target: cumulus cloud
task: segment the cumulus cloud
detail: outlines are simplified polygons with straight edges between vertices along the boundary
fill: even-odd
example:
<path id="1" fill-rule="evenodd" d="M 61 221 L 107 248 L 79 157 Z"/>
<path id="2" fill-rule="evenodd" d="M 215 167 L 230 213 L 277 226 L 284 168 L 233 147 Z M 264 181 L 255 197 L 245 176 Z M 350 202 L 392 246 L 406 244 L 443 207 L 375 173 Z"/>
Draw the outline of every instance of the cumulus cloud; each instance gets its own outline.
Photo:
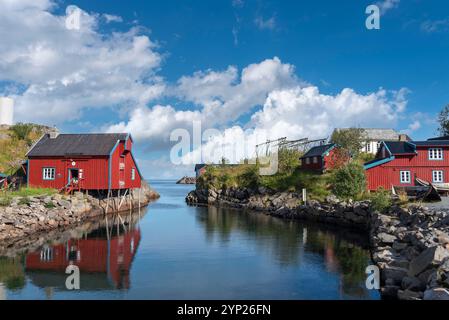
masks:
<path id="1" fill-rule="evenodd" d="M 216 135 L 204 143 L 201 150 L 195 150 L 185 156 L 183 160 L 185 164 L 202 161 L 209 162 L 218 162 L 223 156 L 235 162 L 255 156 L 255 145 L 268 139 L 272 140 L 283 137 L 290 139 L 309 138 L 327 138 L 335 127 L 349 127 L 353 126 L 368 127 L 395 127 L 405 108 L 407 102 L 405 98 L 406 89 L 391 92 L 381 89 L 376 92 L 367 94 L 360 94 L 351 89 L 347 88 L 335 95 L 328 95 L 320 93 L 318 87 L 311 86 L 277 90 L 270 93 L 265 102 L 262 110 L 255 113 L 246 128 L 238 126 L 231 127 Z M 410 128 L 415 129 L 419 128 L 419 123 L 414 123 Z"/>
<path id="2" fill-rule="evenodd" d="M 157 47 L 138 27 L 125 32 L 117 32 L 109 34 L 102 33 L 99 27 L 101 15 L 94 13 L 90 14 L 71 5 L 69 12 L 74 9 L 80 10 L 80 29 L 68 29 L 65 22 L 68 15 L 57 15 L 52 13 L 56 3 L 47 0 L 29 1 L 0 0 L 0 67 L 0 80 L 18 83 L 24 87 L 21 93 L 15 95 L 18 119 L 22 121 L 31 121 L 52 124 L 78 118 L 85 108 L 112 106 L 133 106 L 145 104 L 162 94 L 164 90 L 164 83 L 155 73 L 161 63 L 161 55 L 156 51 Z"/>
<path id="3" fill-rule="evenodd" d="M 299 80 L 295 74 L 295 68 L 289 64 L 282 63 L 279 58 L 275 57 L 272 59 L 267 59 L 259 63 L 251 64 L 244 68 L 240 76 L 237 68 L 233 66 L 228 67 L 226 70 L 219 72 L 211 70 L 197 72 L 191 76 L 187 76 L 181 77 L 173 91 L 180 98 L 186 101 L 191 101 L 198 105 L 202 106 L 202 111 L 212 124 L 219 124 L 238 119 L 242 115 L 252 110 L 255 106 L 263 104 L 266 98 L 271 91 L 282 88 L 292 87 L 305 82 Z"/>

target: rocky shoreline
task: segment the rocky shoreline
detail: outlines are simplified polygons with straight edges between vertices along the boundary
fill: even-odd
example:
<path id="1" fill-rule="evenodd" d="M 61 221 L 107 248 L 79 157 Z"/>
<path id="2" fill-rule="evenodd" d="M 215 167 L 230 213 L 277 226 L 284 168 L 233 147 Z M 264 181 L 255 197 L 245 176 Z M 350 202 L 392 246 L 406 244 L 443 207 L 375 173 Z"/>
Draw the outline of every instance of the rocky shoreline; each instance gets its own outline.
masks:
<path id="1" fill-rule="evenodd" d="M 77 224 L 102 215 L 132 210 L 136 208 L 148 205 L 151 201 L 159 197 L 158 193 L 153 190 L 145 183 L 140 189 L 133 189 L 126 199 L 115 197 L 110 198 L 108 206 L 107 198 L 100 198 L 78 192 L 70 196 L 55 194 L 50 196 L 28 197 L 17 197 L 13 198 L 11 204 L 6 207 L 0 207 L 0 251 L 11 246 L 25 238 L 33 235 L 58 229 Z"/>
<path id="2" fill-rule="evenodd" d="M 255 190 L 243 188 L 237 189 L 230 188 L 226 190 L 206 189 L 198 189 L 190 192 L 186 198 L 186 202 L 193 205 L 197 204 L 223 206 L 262 212 L 274 216 L 289 219 L 303 219 L 326 223 L 348 226 L 368 233 L 371 246 L 372 259 L 379 268 L 381 276 L 381 297 L 405 300 L 449 300 L 449 211 L 433 210 L 419 206 L 411 206 L 407 208 L 396 206 L 391 207 L 388 212 L 380 213 L 372 209 L 369 201 L 355 202 L 350 201 L 346 202 L 340 201 L 334 197 L 328 197 L 325 202 L 310 201 L 303 205 L 299 194 L 284 192 L 279 193 L 263 188 Z"/>

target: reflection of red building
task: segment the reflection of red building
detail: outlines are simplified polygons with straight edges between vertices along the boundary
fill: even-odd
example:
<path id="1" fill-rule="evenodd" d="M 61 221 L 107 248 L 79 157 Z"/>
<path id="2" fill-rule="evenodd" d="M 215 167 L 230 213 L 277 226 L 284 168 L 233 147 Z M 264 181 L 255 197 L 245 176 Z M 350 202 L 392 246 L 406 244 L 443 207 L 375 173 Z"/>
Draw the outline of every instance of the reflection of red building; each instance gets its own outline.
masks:
<path id="1" fill-rule="evenodd" d="M 28 254 L 26 258 L 26 267 L 27 271 L 37 271 L 41 272 L 50 271 L 65 274 L 66 267 L 71 263 L 79 267 L 81 274 L 85 273 L 92 274 L 105 274 L 110 282 L 117 288 L 129 288 L 129 271 L 141 237 L 139 228 L 128 232 L 122 235 L 114 236 L 109 240 L 102 238 L 93 238 L 69 240 L 66 243 L 44 248 L 42 250 Z M 81 275 L 81 289 L 83 289 L 83 278 Z"/>

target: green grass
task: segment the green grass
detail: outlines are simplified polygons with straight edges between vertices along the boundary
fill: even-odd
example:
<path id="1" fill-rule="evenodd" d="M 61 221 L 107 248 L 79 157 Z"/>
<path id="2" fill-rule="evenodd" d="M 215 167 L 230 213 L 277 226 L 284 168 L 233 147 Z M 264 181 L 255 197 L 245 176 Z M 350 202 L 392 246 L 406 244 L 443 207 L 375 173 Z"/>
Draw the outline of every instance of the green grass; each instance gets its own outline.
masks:
<path id="1" fill-rule="evenodd" d="M 200 187 L 205 188 L 213 187 L 217 189 L 225 189 L 233 187 L 255 188 L 264 187 L 280 192 L 286 191 L 293 192 L 302 192 L 303 187 L 307 189 L 307 194 L 310 199 L 322 200 L 330 194 L 328 184 L 329 178 L 329 174 L 322 174 L 315 172 L 302 170 L 298 165 L 290 172 L 279 172 L 274 175 L 266 176 L 259 175 L 259 166 L 243 164 L 236 166 L 222 166 L 208 167 L 205 173 L 199 178 L 197 182 Z"/>
<path id="2" fill-rule="evenodd" d="M 58 192 L 56 189 L 44 188 L 22 188 L 18 191 L 4 191 L 0 192 L 0 206 L 8 206 L 11 204 L 13 197 L 22 197 L 18 204 L 29 204 L 29 200 L 28 197 L 50 196 Z"/>

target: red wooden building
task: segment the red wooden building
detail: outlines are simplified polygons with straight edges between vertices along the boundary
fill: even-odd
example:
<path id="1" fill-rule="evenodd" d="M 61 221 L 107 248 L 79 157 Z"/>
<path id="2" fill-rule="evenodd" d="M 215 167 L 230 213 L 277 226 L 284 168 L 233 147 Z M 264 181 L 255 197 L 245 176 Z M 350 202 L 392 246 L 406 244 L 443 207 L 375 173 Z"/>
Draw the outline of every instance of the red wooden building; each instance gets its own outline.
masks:
<path id="1" fill-rule="evenodd" d="M 308 170 L 315 170 L 323 172 L 324 171 L 335 167 L 339 161 L 337 153 L 337 146 L 334 144 L 326 144 L 322 145 L 313 147 L 308 151 L 300 158 L 301 162 L 301 168 Z"/>
<path id="2" fill-rule="evenodd" d="M 27 165 L 27 182 L 30 187 L 40 187 L 62 189 L 75 184 L 82 190 L 115 190 L 141 187 L 142 177 L 132 153 L 133 140 L 130 134 L 45 134 L 27 153 L 28 160 Z"/>
<path id="3" fill-rule="evenodd" d="M 449 140 L 438 138 L 425 141 L 412 141 L 382 142 L 375 159 L 365 164 L 366 173 L 369 190 L 375 190 L 381 187 L 389 189 L 393 186 L 415 186 L 415 177 L 432 183 L 444 183 L 449 182 Z"/>

